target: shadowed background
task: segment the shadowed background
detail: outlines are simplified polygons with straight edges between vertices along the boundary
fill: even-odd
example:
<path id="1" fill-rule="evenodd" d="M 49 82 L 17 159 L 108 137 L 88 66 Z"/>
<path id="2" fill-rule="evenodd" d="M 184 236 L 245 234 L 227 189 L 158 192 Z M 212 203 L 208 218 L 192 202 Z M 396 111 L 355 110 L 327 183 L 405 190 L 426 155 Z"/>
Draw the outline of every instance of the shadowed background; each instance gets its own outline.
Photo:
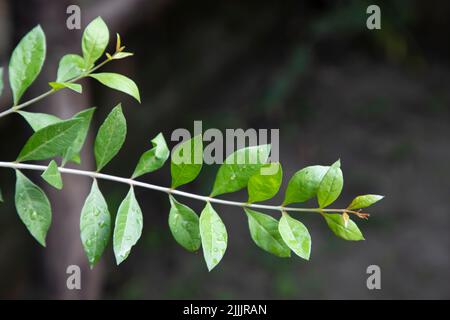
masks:
<path id="1" fill-rule="evenodd" d="M 99 124 L 118 102 L 122 102 L 129 127 L 125 146 L 104 172 L 129 177 L 140 155 L 151 147 L 150 140 L 161 130 L 169 141 L 172 130 L 180 127 L 192 129 L 194 120 L 203 120 L 203 128 L 280 128 L 280 160 L 284 169 L 284 187 L 295 170 L 314 164 L 328 165 L 340 157 L 345 181 L 343 194 L 335 206 L 344 207 L 355 195 L 369 193 L 385 194 L 386 198 L 371 209 L 370 221 L 357 221 L 367 240 L 355 243 L 336 238 L 318 214 L 297 215 L 309 229 L 313 240 L 311 260 L 307 263 L 299 258 L 280 259 L 259 250 L 250 239 L 245 214 L 239 209 L 215 205 L 227 227 L 230 241 L 224 259 L 213 272 L 208 273 L 201 253 L 187 254 L 172 238 L 167 223 L 169 204 L 166 195 L 142 189 L 135 190 L 144 214 L 144 234 L 124 264 L 116 268 L 111 244 L 94 272 L 89 270 L 79 239 L 79 214 L 92 182 L 87 178 L 64 176 L 65 190 L 58 192 L 46 187 L 38 175 L 28 174 L 49 193 L 53 207 L 53 220 L 47 248 L 41 248 L 28 233 L 15 212 L 13 195 L 14 178 L 12 170 L 0 170 L 0 184 L 6 202 L 0 205 L 0 298 L 205 298 L 306 299 L 450 298 L 449 222 L 450 158 L 449 138 L 450 134 L 450 46 L 448 41 L 450 2 L 396 1 L 381 4 L 382 30 L 370 31 L 365 27 L 367 1 L 178 1 L 174 0 L 84 1 L 0 1 L 0 65 L 6 67 L 12 50 L 22 36 L 36 24 L 41 24 L 47 36 L 48 52 L 44 70 L 25 98 L 33 97 L 47 89 L 46 82 L 54 80 L 59 59 L 65 53 L 80 53 L 81 31 L 66 29 L 66 6 L 76 3 L 82 8 L 82 30 L 95 16 L 102 16 L 110 28 L 111 35 L 119 32 L 128 50 L 137 53 L 134 57 L 108 64 L 103 70 L 120 72 L 134 79 L 140 87 L 143 104 L 139 105 L 129 97 L 102 87 L 92 80 L 83 80 L 84 94 L 60 92 L 28 109 L 68 117 L 85 107 L 98 106 L 93 126 L 82 156 L 84 169 L 93 169 L 92 141 Z M 0 160 L 13 161 L 32 131 L 22 118 L 13 115 L 0 121 Z M 114 215 L 127 190 L 127 186 L 101 181 L 100 186 Z M 218 167 L 204 168 L 198 179 L 182 189 L 202 194 L 209 193 Z M 69 291 L 66 287 L 66 267 L 71 264 L 82 265 L 82 291 Z M 366 288 L 366 267 L 379 264 L 382 274 L 382 289 L 371 291 Z M 141 179 L 161 186 L 170 184 L 169 165 L 160 170 Z M 5 88 L 0 104 L 2 110 L 11 104 L 10 88 Z M 199 213 L 204 203 L 182 199 Z M 235 200 L 245 200 L 245 191 L 225 197 Z"/>

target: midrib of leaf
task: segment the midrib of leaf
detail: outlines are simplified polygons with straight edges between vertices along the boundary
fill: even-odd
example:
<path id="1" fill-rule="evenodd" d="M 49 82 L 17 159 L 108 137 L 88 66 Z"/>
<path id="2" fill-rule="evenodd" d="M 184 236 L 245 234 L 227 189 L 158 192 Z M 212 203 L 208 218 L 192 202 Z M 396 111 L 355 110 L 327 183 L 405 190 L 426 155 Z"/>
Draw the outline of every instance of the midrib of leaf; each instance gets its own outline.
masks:
<path id="1" fill-rule="evenodd" d="M 180 168 L 179 173 L 175 179 L 173 185 L 177 185 L 179 180 L 183 177 L 184 177 L 184 171 L 185 171 L 184 169 L 186 165 L 183 161 L 179 166 Z"/>
<path id="2" fill-rule="evenodd" d="M 126 209 L 127 215 L 126 213 L 125 227 L 124 225 L 123 231 L 120 238 L 121 239 L 120 244 L 120 254 L 123 254 L 124 235 L 128 234 L 127 232 L 128 230 L 130 214 L 131 200 L 131 196 L 129 200 L 127 203 Z"/>
<path id="3" fill-rule="evenodd" d="M 330 219 L 331 222 L 339 228 L 337 229 L 339 229 L 345 233 L 349 233 L 355 237 L 361 236 L 359 235 L 355 232 L 349 228 L 346 228 L 342 226 L 342 225 L 335 222 L 334 220 Z"/>
<path id="4" fill-rule="evenodd" d="M 327 195 L 324 201 L 323 202 L 323 203 L 327 203 L 330 197 L 331 193 L 333 189 L 333 187 L 337 178 L 337 175 L 334 175 L 332 180 L 329 186 L 327 191 Z M 331 167 L 330 170 L 332 170 Z"/>
<path id="5" fill-rule="evenodd" d="M 65 130 L 63 130 L 58 134 L 51 139 L 49 140 L 47 140 L 32 151 L 21 157 L 21 159 L 25 157 L 29 157 L 39 151 L 53 141 L 63 135 L 68 131 L 78 124 L 78 122 L 74 122 L 74 124 L 70 126 Z"/>

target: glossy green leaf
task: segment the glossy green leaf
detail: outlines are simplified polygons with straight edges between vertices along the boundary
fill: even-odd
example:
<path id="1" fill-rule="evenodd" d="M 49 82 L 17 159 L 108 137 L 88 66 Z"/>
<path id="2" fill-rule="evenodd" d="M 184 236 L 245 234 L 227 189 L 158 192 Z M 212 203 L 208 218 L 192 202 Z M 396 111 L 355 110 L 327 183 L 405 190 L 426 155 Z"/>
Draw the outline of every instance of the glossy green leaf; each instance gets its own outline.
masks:
<path id="1" fill-rule="evenodd" d="M 63 157 L 63 165 L 65 165 L 68 161 L 72 161 L 76 163 L 80 163 L 80 153 L 83 146 L 86 140 L 92 118 L 96 108 L 95 107 L 87 109 L 81 111 L 75 115 L 74 115 L 73 119 L 79 119 L 81 122 L 76 137 L 73 141 L 69 148 L 64 152 Z"/>
<path id="2" fill-rule="evenodd" d="M 48 126 L 59 122 L 63 120 L 55 116 L 50 114 L 40 113 L 21 111 L 18 111 L 18 112 L 28 123 L 32 128 L 35 132 L 36 131 L 43 129 L 43 128 Z"/>
<path id="3" fill-rule="evenodd" d="M 23 148 L 18 157 L 17 161 L 42 160 L 63 154 L 71 145 L 76 138 L 82 121 L 75 118 L 76 119 L 67 120 L 56 123 L 43 128 L 35 132 L 29 139 Z"/>
<path id="4" fill-rule="evenodd" d="M 221 219 L 209 202 L 208 202 L 202 212 L 199 220 L 200 226 L 200 232 L 204 256 L 209 272 L 220 262 L 224 255 L 227 247 L 228 236 L 227 233 L 226 228 Z"/>
<path id="5" fill-rule="evenodd" d="M 13 93 L 14 105 L 18 104 L 23 94 L 38 76 L 44 63 L 46 52 L 46 42 L 45 35 L 41 27 L 38 25 L 23 37 L 13 52 L 11 58 L 9 65 L 9 79 L 11 88 Z"/>
<path id="6" fill-rule="evenodd" d="M 120 52 L 116 53 L 113 57 L 114 60 L 123 59 L 134 55 L 133 53 L 127 52 Z"/>
<path id="7" fill-rule="evenodd" d="M 286 191 L 284 200 L 283 205 L 287 205 L 293 203 L 299 203 L 304 202 L 316 196 L 319 186 L 329 167 L 316 165 L 317 166 L 310 166 L 298 171 L 294 175 L 290 180 Z"/>
<path id="8" fill-rule="evenodd" d="M 339 160 L 330 167 L 320 183 L 317 193 L 318 202 L 320 207 L 323 208 L 329 205 L 335 201 L 339 196 L 342 190 L 343 186 L 343 176 L 342 172 L 340 168 L 340 162 Z"/>
<path id="9" fill-rule="evenodd" d="M 348 208 L 350 210 L 360 209 L 368 207 L 383 199 L 385 197 L 380 195 L 369 194 L 367 195 L 363 195 L 355 197 L 351 203 Z"/>
<path id="10" fill-rule="evenodd" d="M 58 68 L 56 82 L 65 82 L 71 80 L 80 76 L 86 71 L 84 66 L 85 62 L 81 56 L 74 54 L 67 54 L 61 58 Z"/>
<path id="11" fill-rule="evenodd" d="M 49 85 L 56 91 L 66 88 L 81 94 L 82 92 L 82 87 L 80 84 L 65 82 L 50 82 Z"/>
<path id="12" fill-rule="evenodd" d="M 51 223 L 51 207 L 48 198 L 42 190 L 19 171 L 16 169 L 16 186 L 15 201 L 16 209 L 20 218 L 31 234 L 44 248 L 46 244 L 46 236 Z"/>
<path id="13" fill-rule="evenodd" d="M 101 17 L 98 17 L 91 22 L 90 22 L 83 32 L 82 41 L 82 49 L 84 61 L 84 68 L 89 69 L 103 54 L 108 44 L 109 40 L 109 31 L 107 26 Z"/>
<path id="14" fill-rule="evenodd" d="M 290 257 L 291 251 L 282 238 L 279 232 L 278 227 L 279 224 L 277 220 L 272 217 L 268 215 L 257 212 L 246 208 L 245 211 L 247 215 L 250 232 L 252 238 L 256 245 L 262 249 L 279 257 Z"/>
<path id="15" fill-rule="evenodd" d="M 279 231 L 284 241 L 287 245 L 295 254 L 304 259 L 309 260 L 311 249 L 311 238 L 307 228 L 299 221 L 290 217 L 287 213 L 283 212 L 282 216 L 279 223 Z"/>
<path id="16" fill-rule="evenodd" d="M 216 177 L 211 196 L 215 196 L 227 193 L 238 191 L 246 187 L 251 177 L 259 172 L 264 164 L 266 163 L 270 153 L 270 145 L 259 145 L 240 149 L 228 156 L 224 162 L 220 167 Z"/>
<path id="17" fill-rule="evenodd" d="M 192 181 L 197 177 L 201 170 L 203 163 L 203 143 L 201 134 L 183 142 L 176 146 L 172 153 L 171 162 L 171 166 L 172 188 L 176 188 Z"/>
<path id="18" fill-rule="evenodd" d="M 356 241 L 365 240 L 361 232 L 358 227 L 352 220 L 348 220 L 347 226 L 345 226 L 345 221 L 341 214 L 323 214 L 324 217 L 329 227 L 333 232 L 337 236 L 346 240 Z"/>
<path id="19" fill-rule="evenodd" d="M 136 99 L 140 103 L 141 103 L 139 90 L 135 82 L 127 77 L 120 74 L 114 73 L 97 73 L 93 74 L 88 75 L 97 80 L 104 85 L 108 87 L 125 93 L 131 96 Z"/>
<path id="20" fill-rule="evenodd" d="M 187 206 L 178 202 L 174 197 L 170 196 L 169 195 L 171 206 L 169 217 L 169 226 L 173 236 L 178 243 L 187 250 L 193 252 L 199 250 L 201 245 L 201 241 L 199 227 L 199 218 L 193 210 Z"/>
<path id="21" fill-rule="evenodd" d="M 55 161 L 53 160 L 52 160 L 45 171 L 44 171 L 42 175 L 41 175 L 44 180 L 57 189 L 61 190 L 63 186 L 63 182 L 57 165 Z"/>
<path id="22" fill-rule="evenodd" d="M 3 83 L 3 68 L 0 67 L 0 96 L 2 95 L 3 91 L 4 84 Z"/>
<path id="23" fill-rule="evenodd" d="M 142 155 L 137 165 L 132 177 L 133 179 L 144 174 L 152 172 L 161 168 L 170 156 L 170 151 L 162 133 L 159 133 L 155 138 L 151 140 L 153 148 Z"/>
<path id="24" fill-rule="evenodd" d="M 141 236 L 142 233 L 143 223 L 142 211 L 135 197 L 134 189 L 130 187 L 130 191 L 119 207 L 116 219 L 113 240 L 113 244 L 117 265 L 124 261 L 128 256 L 132 248 L 137 242 Z"/>
<path id="25" fill-rule="evenodd" d="M 272 163 L 262 166 L 255 175 L 251 176 L 248 182 L 248 192 L 249 196 L 248 201 L 250 203 L 262 201 L 270 199 L 275 196 L 278 192 L 282 182 L 282 178 L 283 174 L 281 164 L 279 163 Z"/>
<path id="26" fill-rule="evenodd" d="M 90 193 L 87 198 L 81 212 L 80 223 L 80 234 L 83 247 L 91 268 L 98 262 L 108 244 L 111 232 L 111 218 L 106 201 L 98 187 L 97 181 L 94 179 Z"/>
<path id="27" fill-rule="evenodd" d="M 110 162 L 115 155 L 119 152 L 125 140 L 127 129 L 126 120 L 123 114 L 121 104 L 118 104 L 111 112 L 100 127 L 95 142 L 95 155 L 97 166 L 97 170 L 100 171 L 106 164 Z"/>

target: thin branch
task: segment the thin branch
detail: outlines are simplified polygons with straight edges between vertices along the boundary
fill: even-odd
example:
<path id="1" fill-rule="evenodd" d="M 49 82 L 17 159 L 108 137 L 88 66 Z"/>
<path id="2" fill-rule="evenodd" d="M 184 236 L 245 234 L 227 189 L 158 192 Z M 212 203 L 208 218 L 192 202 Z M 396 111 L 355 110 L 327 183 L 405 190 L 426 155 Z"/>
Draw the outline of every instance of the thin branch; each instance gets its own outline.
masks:
<path id="1" fill-rule="evenodd" d="M 277 211 L 303 212 L 324 213 L 340 212 L 357 213 L 350 210 L 344 209 L 333 209 L 329 208 L 325 209 L 317 208 L 297 208 L 280 206 L 256 204 L 219 199 L 211 197 L 199 195 L 170 188 L 142 182 L 135 180 L 96 172 L 59 167 L 59 172 L 62 173 L 89 177 L 95 179 L 100 179 L 112 181 L 142 188 L 154 190 L 165 193 L 189 198 L 197 200 L 231 206 L 235 206 L 239 207 Z M 40 171 L 45 171 L 48 166 L 11 162 L 0 162 L 0 167 L 9 168 L 20 170 L 20 169 Z"/>

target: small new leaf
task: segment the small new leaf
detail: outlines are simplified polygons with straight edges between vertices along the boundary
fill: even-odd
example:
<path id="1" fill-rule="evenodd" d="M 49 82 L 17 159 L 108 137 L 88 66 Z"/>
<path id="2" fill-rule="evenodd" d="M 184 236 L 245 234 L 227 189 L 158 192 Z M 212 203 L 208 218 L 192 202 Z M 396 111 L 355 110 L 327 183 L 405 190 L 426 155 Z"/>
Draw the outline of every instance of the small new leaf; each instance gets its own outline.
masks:
<path id="1" fill-rule="evenodd" d="M 46 52 L 46 42 L 45 35 L 41 27 L 38 25 L 23 37 L 13 52 L 11 58 L 9 65 L 9 76 L 10 84 L 13 94 L 14 105 L 18 104 L 21 97 L 38 76 L 44 63 Z"/>
<path id="2" fill-rule="evenodd" d="M 248 202 L 250 203 L 268 200 L 275 196 L 278 192 L 282 182 L 282 168 L 280 163 L 271 163 L 263 166 L 258 170 L 256 174 L 251 177 L 248 182 L 248 191 L 249 197 Z"/>
<path id="3" fill-rule="evenodd" d="M 143 224 L 143 218 L 141 209 L 136 199 L 133 187 L 132 187 L 120 206 L 116 218 L 113 239 L 113 244 L 117 265 L 123 262 L 128 257 L 132 247 L 135 245 L 141 236 Z"/>
<path id="4" fill-rule="evenodd" d="M 82 49 L 84 61 L 84 69 L 89 69 L 103 54 L 108 44 L 109 40 L 109 31 L 107 26 L 101 17 L 97 17 L 86 27 L 83 33 L 82 40 Z"/>
<path id="5" fill-rule="evenodd" d="M 228 236 L 227 233 L 226 228 L 221 219 L 209 202 L 208 202 L 202 212 L 199 220 L 200 226 L 200 232 L 204 256 L 209 272 L 220 262 L 224 255 L 227 247 Z"/>
<path id="6" fill-rule="evenodd" d="M 41 176 L 44 180 L 52 186 L 59 190 L 61 190 L 63 186 L 63 182 L 57 165 L 55 161 L 53 159 Z"/>
<path id="7" fill-rule="evenodd" d="M 245 208 L 248 219 L 249 228 L 251 237 L 258 247 L 266 251 L 279 257 L 291 257 L 291 251 L 282 238 L 280 233 L 278 229 L 278 221 L 272 217 L 268 215 L 264 214 Z"/>
<path id="8" fill-rule="evenodd" d="M 96 73 L 94 74 L 90 74 L 89 76 L 97 80 L 104 85 L 108 87 L 125 93 L 131 96 L 136 99 L 140 103 L 141 103 L 139 90 L 135 82 L 127 77 L 116 73 Z"/>
<path id="9" fill-rule="evenodd" d="M 58 68 L 56 82 L 62 83 L 71 80 L 80 76 L 86 71 L 84 65 L 85 61 L 81 56 L 74 54 L 67 54 L 61 58 Z"/>
<path id="10" fill-rule="evenodd" d="M 162 133 L 159 133 L 155 138 L 151 140 L 153 147 L 152 149 L 144 153 L 141 157 L 134 172 L 132 177 L 133 179 L 144 174 L 152 172 L 157 170 L 162 167 L 169 157 L 170 155 L 170 151 L 167 146 L 167 144 Z"/>
<path id="11" fill-rule="evenodd" d="M 46 243 L 45 239 L 49 228 L 51 224 L 51 207 L 48 198 L 42 190 L 19 171 L 16 169 L 16 186 L 15 201 L 16 209 L 20 218 L 31 234 L 41 245 L 45 247 Z"/>
<path id="12" fill-rule="evenodd" d="M 176 188 L 192 181 L 197 177 L 201 170 L 203 163 L 203 143 L 201 134 L 193 137 L 193 138 L 179 144 L 175 148 L 172 152 L 171 163 L 172 188 Z"/>
<path id="13" fill-rule="evenodd" d="M 369 194 L 367 195 L 363 195 L 355 197 L 347 209 L 351 210 L 360 209 L 368 207 L 383 199 L 385 197 L 380 195 Z"/>
<path id="14" fill-rule="evenodd" d="M 169 197 L 171 206 L 169 217 L 169 226 L 173 236 L 178 243 L 187 250 L 193 252 L 199 250 L 201 243 L 200 233 L 199 226 L 199 218 L 195 212 L 189 207 L 178 202 L 175 198 L 170 195 Z"/>
<path id="15" fill-rule="evenodd" d="M 342 172 L 340 168 L 340 161 L 337 161 L 330 167 L 321 182 L 318 189 L 317 194 L 318 201 L 320 208 L 324 208 L 334 202 L 339 196 L 342 190 L 343 186 L 343 176 Z"/>
<path id="16" fill-rule="evenodd" d="M 106 164 L 110 162 L 115 155 L 119 152 L 125 140 L 127 129 L 126 120 L 123 114 L 121 104 L 118 104 L 111 112 L 100 127 L 95 140 L 95 146 L 94 150 L 97 166 L 97 171 L 100 171 Z"/>
<path id="17" fill-rule="evenodd" d="M 304 202 L 316 196 L 319 186 L 321 182 L 329 167 L 316 165 L 307 167 L 295 173 L 293 177 L 289 181 L 284 200 L 283 205 L 287 205 L 293 203 L 299 203 Z"/>
<path id="18" fill-rule="evenodd" d="M 264 164 L 266 163 L 270 153 L 271 145 L 260 145 L 240 149 L 228 156 L 225 161 L 220 167 L 216 177 L 211 196 L 215 196 L 227 193 L 238 191 L 246 187 L 251 177 L 259 172 Z"/>
<path id="19" fill-rule="evenodd" d="M 357 225 L 350 219 L 348 221 L 346 226 L 345 220 L 341 214 L 323 214 L 324 217 L 329 227 L 333 232 L 337 236 L 346 240 L 355 241 L 364 240 L 363 236 Z"/>
<path id="20" fill-rule="evenodd" d="M 42 160 L 54 157 L 63 154 L 71 145 L 76 138 L 82 121 L 76 118 L 69 120 L 61 121 L 43 128 L 35 132 L 29 139 L 18 156 L 17 161 Z"/>
<path id="21" fill-rule="evenodd" d="M 290 217 L 287 213 L 283 212 L 282 218 L 280 219 L 279 226 L 279 231 L 284 241 L 287 245 L 295 254 L 304 259 L 309 260 L 311 249 L 311 238 L 307 228 L 299 221 Z"/>
<path id="22" fill-rule="evenodd" d="M 111 232 L 111 218 L 106 201 L 98 187 L 97 181 L 94 179 L 90 193 L 87 198 L 81 212 L 80 223 L 80 234 L 83 247 L 91 268 L 98 262 L 104 251 L 108 243 Z"/>
<path id="23" fill-rule="evenodd" d="M 65 82 L 49 82 L 49 85 L 56 91 L 66 88 L 81 94 L 82 92 L 82 87 L 80 84 Z"/>

